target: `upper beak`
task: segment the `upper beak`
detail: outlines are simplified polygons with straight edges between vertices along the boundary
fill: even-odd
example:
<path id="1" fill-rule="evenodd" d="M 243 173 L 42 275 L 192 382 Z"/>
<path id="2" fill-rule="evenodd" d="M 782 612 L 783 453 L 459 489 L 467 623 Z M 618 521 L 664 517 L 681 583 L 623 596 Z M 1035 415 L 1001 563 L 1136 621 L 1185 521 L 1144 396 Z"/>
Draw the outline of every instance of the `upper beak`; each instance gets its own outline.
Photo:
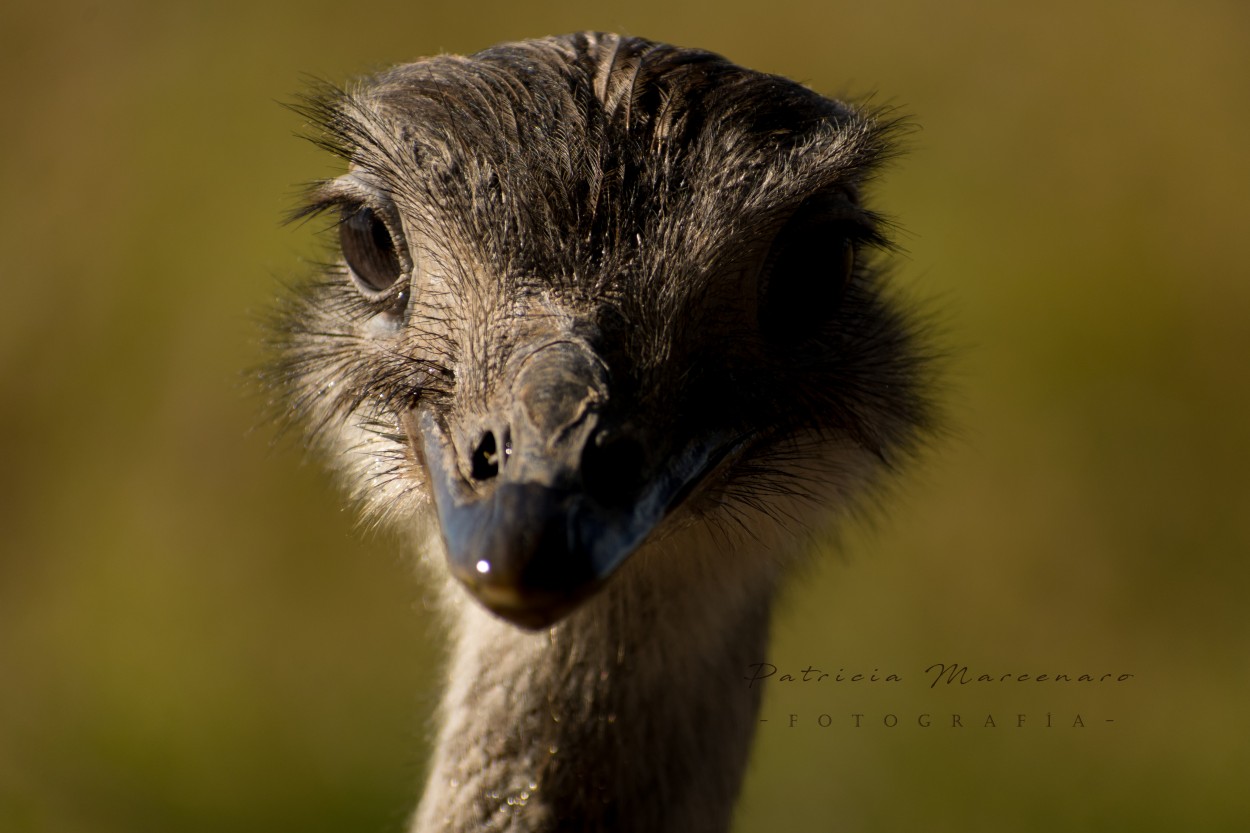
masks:
<path id="1" fill-rule="evenodd" d="M 737 446 L 723 432 L 677 446 L 667 460 L 648 460 L 640 437 L 622 439 L 615 427 L 602 424 L 609 398 L 608 378 L 601 362 L 588 346 L 572 340 L 552 342 L 527 355 L 486 414 L 445 421 L 420 404 L 405 417 L 407 431 L 425 464 L 451 572 L 484 606 L 520 626 L 536 629 L 551 625 L 597 590 L 646 539 L 665 516 Z"/>

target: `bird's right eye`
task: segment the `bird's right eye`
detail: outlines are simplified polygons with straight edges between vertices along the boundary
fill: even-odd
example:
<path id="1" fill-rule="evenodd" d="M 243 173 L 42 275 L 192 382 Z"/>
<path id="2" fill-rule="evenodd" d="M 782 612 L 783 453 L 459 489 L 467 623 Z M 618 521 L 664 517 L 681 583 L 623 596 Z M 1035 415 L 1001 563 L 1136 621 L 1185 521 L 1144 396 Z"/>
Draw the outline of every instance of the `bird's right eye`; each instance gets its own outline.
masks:
<path id="1" fill-rule="evenodd" d="M 400 279 L 404 270 L 392 235 L 386 223 L 373 209 L 366 205 L 345 211 L 339 226 L 340 243 L 342 254 L 355 282 L 367 294 L 386 292 Z"/>

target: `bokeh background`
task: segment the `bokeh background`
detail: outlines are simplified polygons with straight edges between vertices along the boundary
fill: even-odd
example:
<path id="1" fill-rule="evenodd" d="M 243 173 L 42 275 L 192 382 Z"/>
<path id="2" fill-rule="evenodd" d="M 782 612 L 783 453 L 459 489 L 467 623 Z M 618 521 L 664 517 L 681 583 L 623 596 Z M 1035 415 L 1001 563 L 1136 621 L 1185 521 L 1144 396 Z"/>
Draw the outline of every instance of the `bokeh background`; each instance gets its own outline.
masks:
<path id="1" fill-rule="evenodd" d="M 0 74 L 5 84 L 0 162 L 0 832 L 399 831 L 419 792 L 439 677 L 439 637 L 401 539 L 360 532 L 317 465 L 265 424 L 245 372 L 262 359 L 256 319 L 318 249 L 311 230 L 280 225 L 301 182 L 337 173 L 334 162 L 297 138 L 301 120 L 283 107 L 313 76 L 339 81 L 422 55 L 590 27 L 715 49 L 743 64 L 904 108 L 921 127 L 876 194 L 905 229 L 899 279 L 932 306 L 947 332 L 950 434 L 869 525 L 856 526 L 788 591 L 770 660 L 780 667 L 897 673 L 895 686 L 770 686 L 736 831 L 1250 830 L 1250 623 L 1244 601 L 1250 588 L 1250 291 L 1246 263 L 1250 151 L 1250 6 L 1241 2 L 750 2 L 620 4 L 477 2 L 15 2 L 0 9 Z M 939 661 L 1000 673 L 1134 673 L 1127 685 L 1058 687 L 1009 685 L 930 691 L 921 671 Z"/>

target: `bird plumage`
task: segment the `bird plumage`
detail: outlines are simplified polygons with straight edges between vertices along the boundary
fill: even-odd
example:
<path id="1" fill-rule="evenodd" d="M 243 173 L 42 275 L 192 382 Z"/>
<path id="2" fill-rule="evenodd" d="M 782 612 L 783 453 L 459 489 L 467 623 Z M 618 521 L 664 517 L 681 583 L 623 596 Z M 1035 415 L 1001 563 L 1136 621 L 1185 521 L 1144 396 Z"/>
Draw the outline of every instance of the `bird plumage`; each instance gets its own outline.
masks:
<path id="1" fill-rule="evenodd" d="M 498 46 L 469 57 L 442 56 L 388 70 L 348 92 L 326 89 L 301 106 L 322 144 L 348 162 L 348 174 L 315 186 L 300 216 L 326 213 L 337 219 L 339 262 L 285 301 L 277 320 L 272 381 L 285 410 L 330 457 L 369 516 L 420 530 L 433 581 L 445 587 L 453 644 L 438 750 L 415 830 L 724 830 L 741 777 L 759 701 L 739 678 L 764 652 L 774 588 L 805 542 L 915 443 L 930 421 L 924 353 L 915 323 L 885 291 L 877 259 L 889 247 L 884 220 L 863 205 L 863 189 L 893 150 L 895 120 L 816 95 L 795 82 L 741 68 L 714 54 L 612 35 L 587 33 Z"/>

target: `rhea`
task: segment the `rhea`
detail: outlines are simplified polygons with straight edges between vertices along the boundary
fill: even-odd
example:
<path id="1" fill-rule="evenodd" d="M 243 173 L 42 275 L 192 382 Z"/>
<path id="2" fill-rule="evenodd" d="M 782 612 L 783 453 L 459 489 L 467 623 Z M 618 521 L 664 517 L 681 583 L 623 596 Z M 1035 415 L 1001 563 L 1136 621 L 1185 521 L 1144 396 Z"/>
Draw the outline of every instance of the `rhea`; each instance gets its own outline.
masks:
<path id="1" fill-rule="evenodd" d="M 839 515 L 910 455 L 930 420 L 920 328 L 884 282 L 888 225 L 867 201 L 865 190 L 893 148 L 896 122 L 881 112 L 834 101 L 784 78 L 744 69 L 712 53 L 613 35 L 585 33 L 495 46 L 469 57 L 441 56 L 390 69 L 347 90 L 323 89 L 301 106 L 316 141 L 346 161 L 345 174 L 313 186 L 303 215 L 328 215 L 335 234 L 333 263 L 282 303 L 273 378 L 283 406 L 327 455 L 368 518 L 413 530 L 450 625 L 450 653 L 435 750 L 413 831 L 723 831 L 728 828 L 757 719 L 761 687 L 747 685 L 750 668 L 765 659 L 770 615 L 781 579 Z"/>

